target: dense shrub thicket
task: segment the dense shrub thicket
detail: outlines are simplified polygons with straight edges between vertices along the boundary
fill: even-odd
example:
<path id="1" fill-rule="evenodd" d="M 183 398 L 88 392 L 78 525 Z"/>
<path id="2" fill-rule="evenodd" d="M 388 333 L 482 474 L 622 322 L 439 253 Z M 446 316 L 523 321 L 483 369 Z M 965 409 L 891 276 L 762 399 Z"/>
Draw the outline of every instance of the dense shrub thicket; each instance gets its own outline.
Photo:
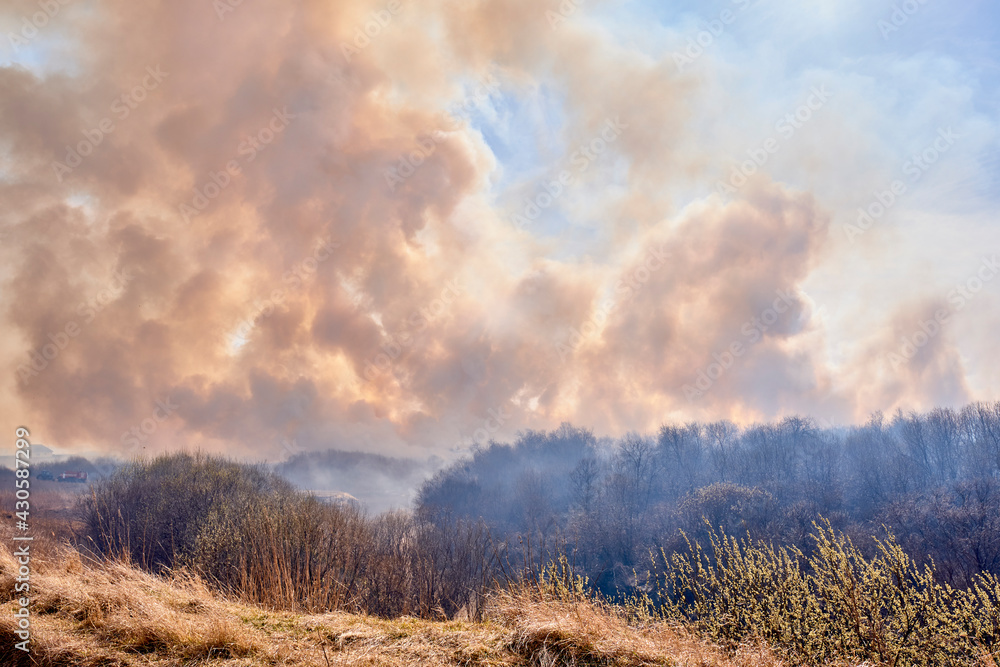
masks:
<path id="1" fill-rule="evenodd" d="M 391 513 L 372 518 L 352 504 L 328 504 L 293 489 L 286 481 L 263 468 L 211 457 L 177 454 L 128 464 L 95 486 L 93 494 L 84 499 L 81 507 L 86 528 L 85 544 L 101 555 L 125 558 L 134 564 L 153 571 L 182 567 L 190 568 L 220 588 L 255 603 L 284 608 L 340 609 L 393 617 L 406 614 L 428 616 L 478 613 L 478 592 L 485 586 L 489 554 L 485 532 L 477 523 L 453 522 L 422 523 L 406 513 Z"/>
<path id="2" fill-rule="evenodd" d="M 992 574 L 976 575 L 963 590 L 941 583 L 933 565 L 917 566 L 889 533 L 876 541 L 877 554 L 867 559 L 850 539 L 823 523 L 811 535 L 816 545 L 810 557 L 794 547 L 777 547 L 710 531 L 709 550 L 692 543 L 686 553 L 660 554 L 659 563 L 654 561 L 656 605 L 659 615 L 688 622 L 709 636 L 732 645 L 753 636 L 787 652 L 794 660 L 820 665 L 844 658 L 888 665 L 955 665 L 972 662 L 985 651 L 1000 654 L 1000 581 Z"/>
<path id="3" fill-rule="evenodd" d="M 877 554 L 867 558 L 849 538 L 820 520 L 809 537 L 816 544 L 812 554 L 709 530 L 708 545 L 691 542 L 683 552 L 653 554 L 642 586 L 632 595 L 611 600 L 595 591 L 564 555 L 543 569 L 534 583 L 517 586 L 516 590 L 560 602 L 594 601 L 641 626 L 653 621 L 679 623 L 733 651 L 761 641 L 793 665 L 851 665 L 933 667 L 983 667 L 1000 662 L 1000 579 L 990 574 L 976 576 L 967 588 L 956 589 L 940 582 L 933 565 L 917 566 L 889 533 L 876 540 Z"/>

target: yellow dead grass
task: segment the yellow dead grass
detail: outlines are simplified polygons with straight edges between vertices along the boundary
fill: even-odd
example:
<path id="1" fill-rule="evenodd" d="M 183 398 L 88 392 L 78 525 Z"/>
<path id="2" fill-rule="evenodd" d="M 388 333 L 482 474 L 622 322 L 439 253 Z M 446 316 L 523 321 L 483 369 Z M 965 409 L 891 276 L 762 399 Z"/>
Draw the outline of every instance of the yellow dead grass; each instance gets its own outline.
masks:
<path id="1" fill-rule="evenodd" d="M 549 665 L 605 665 L 617 667 L 672 665 L 687 667 L 777 667 L 784 664 L 763 647 L 745 647 L 734 657 L 725 658 L 717 648 L 692 636 L 682 628 L 663 623 L 651 623 L 638 627 L 630 625 L 611 608 L 592 602 L 576 602 L 544 601 L 529 593 L 512 594 L 504 593 L 493 599 L 491 609 L 492 618 L 507 629 L 509 640 L 520 654 L 533 660 L 530 664 Z"/>
<path id="2" fill-rule="evenodd" d="M 725 657 L 715 648 L 678 628 L 659 623 L 636 628 L 608 609 L 588 602 L 569 603 L 542 600 L 527 593 L 498 595 L 491 601 L 489 621 L 482 623 L 424 621 L 411 618 L 385 620 L 342 613 L 311 615 L 262 609 L 224 600 L 191 576 L 156 577 L 121 563 L 89 563 L 68 547 L 32 559 L 32 655 L 15 650 L 14 585 L 18 565 L 7 546 L 0 547 L 0 665 L 107 667 L 131 665 L 202 665 L 223 666 L 304 665 L 414 667 L 420 665 L 455 665 L 485 667 L 513 665 L 599 665 L 618 666 L 675 665 L 679 667 L 776 667 L 783 664 L 762 647 L 747 647 L 734 657 Z"/>

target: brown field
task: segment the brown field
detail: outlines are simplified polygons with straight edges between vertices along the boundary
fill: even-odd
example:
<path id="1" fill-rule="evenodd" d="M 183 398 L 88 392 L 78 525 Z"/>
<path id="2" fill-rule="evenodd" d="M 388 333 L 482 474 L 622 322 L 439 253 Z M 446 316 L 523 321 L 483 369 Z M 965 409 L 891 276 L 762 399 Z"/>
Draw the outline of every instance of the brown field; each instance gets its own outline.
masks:
<path id="1" fill-rule="evenodd" d="M 119 562 L 97 563 L 70 549 L 43 542 L 32 560 L 32 652 L 29 656 L 14 648 L 14 580 L 17 564 L 6 545 L 0 549 L 0 588 L 4 607 L 0 622 L 0 665 L 89 666 L 131 665 L 333 665 L 370 666 L 465 665 L 471 666 L 532 665 L 551 667 L 558 665 L 649 665 L 763 667 L 783 664 L 762 647 L 748 646 L 729 657 L 677 627 L 664 624 L 630 625 L 609 609 L 591 602 L 568 603 L 542 599 L 530 593 L 497 595 L 490 603 L 486 621 L 476 623 L 405 618 L 390 620 L 341 613 L 301 614 L 253 607 L 221 598 L 195 578 L 179 572 L 168 578 L 156 577 Z"/>
<path id="2" fill-rule="evenodd" d="M 644 596 L 612 602 L 590 591 L 563 556 L 538 575 L 475 590 L 467 606 L 447 614 L 439 604 L 391 613 L 352 603 L 348 606 L 324 605 L 283 568 L 295 554 L 290 536 L 273 529 L 261 538 L 235 544 L 241 554 L 256 550 L 254 587 L 222 586 L 204 570 L 174 563 L 173 569 L 142 568 L 129 550 L 116 557 L 90 555 L 102 537 L 84 522 L 79 487 L 33 485 L 31 519 L 31 655 L 17 649 L 17 561 L 13 555 L 15 515 L 6 508 L 0 517 L 0 664 L 96 667 L 134 665 L 385 665 L 391 667 L 426 665 L 636 666 L 767 667 L 798 664 L 835 667 L 901 667 L 912 665 L 995 667 L 1000 583 L 988 575 L 966 592 L 939 586 L 931 569 L 920 569 L 890 541 L 881 558 L 867 559 L 830 526 L 817 525 L 817 551 L 804 574 L 787 551 L 711 534 L 714 561 L 705 560 L 700 548 L 691 556 L 663 554 L 654 585 L 689 591 L 698 603 L 693 617 L 677 601 L 653 608 Z M 359 552 L 355 560 L 330 560 L 331 568 L 319 578 L 336 588 L 341 569 L 380 557 L 361 532 L 345 536 Z M 360 578 L 382 598 L 403 595 L 378 567 L 364 569 Z M 107 504 L 120 519 L 131 515 L 118 504 Z M 0 494 L 3 507 L 14 508 L 12 494 Z M 287 525 L 295 513 L 263 527 Z M 407 561 L 384 561 L 389 570 Z M 225 530 L 234 534 L 240 526 L 226 523 Z M 156 512 L 175 521 L 177 514 Z"/>
<path id="3" fill-rule="evenodd" d="M 18 565 L 11 551 L 13 512 L 0 511 L 3 544 L 0 551 L 0 666 L 94 667 L 198 665 L 255 667 L 268 665 L 367 666 L 406 667 L 446 665 L 487 667 L 513 665 L 605 665 L 622 666 L 669 665 L 697 667 L 770 667 L 784 664 L 763 647 L 747 645 L 732 657 L 676 626 L 662 624 L 629 625 L 614 609 L 590 602 L 543 601 L 536 591 L 498 595 L 490 601 L 484 622 L 435 621 L 406 617 L 390 620 L 339 612 L 312 614 L 262 608 L 225 598 L 185 571 L 160 578 L 120 561 L 108 562 L 91 559 L 69 545 L 83 533 L 72 509 L 81 487 L 53 483 L 32 485 L 31 655 L 15 649 L 15 578 Z M 0 494 L 0 507 L 13 508 L 13 493 Z"/>

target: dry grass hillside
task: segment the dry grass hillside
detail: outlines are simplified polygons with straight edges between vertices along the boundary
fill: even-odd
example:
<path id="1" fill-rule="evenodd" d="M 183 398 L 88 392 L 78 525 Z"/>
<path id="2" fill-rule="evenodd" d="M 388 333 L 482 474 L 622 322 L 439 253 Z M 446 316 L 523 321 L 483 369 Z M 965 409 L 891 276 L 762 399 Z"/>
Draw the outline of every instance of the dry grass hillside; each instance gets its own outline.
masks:
<path id="1" fill-rule="evenodd" d="M 471 666 L 530 665 L 636 665 L 764 667 L 783 664 L 762 647 L 746 646 L 734 656 L 725 656 L 717 649 L 678 628 L 661 623 L 633 627 L 609 609 L 589 602 L 569 603 L 541 599 L 537 594 L 503 594 L 491 599 L 486 622 L 429 621 L 406 618 L 391 620 L 341 613 L 311 615 L 268 610 L 220 598 L 197 579 L 178 573 L 168 579 L 157 577 L 123 564 L 90 562 L 69 548 L 49 548 L 47 555 L 32 559 L 32 655 L 15 650 L 13 589 L 17 563 L 6 545 L 0 548 L 0 587 L 4 608 L 0 618 L 0 664 L 96 667 L 135 665 L 329 665 L 372 666 L 463 665 Z"/>
<path id="2" fill-rule="evenodd" d="M 920 567 L 889 535 L 875 541 L 879 553 L 869 556 L 826 522 L 814 524 L 812 553 L 709 531 L 706 543 L 690 542 L 688 552 L 653 555 L 645 583 L 628 595 L 602 596 L 564 555 L 538 571 L 505 571 L 511 561 L 499 561 L 501 571 L 469 568 L 485 546 L 475 531 L 433 531 L 410 515 L 393 514 L 371 518 L 349 508 L 321 504 L 284 487 L 255 468 L 207 458 L 169 457 L 124 469 L 122 475 L 80 497 L 52 488 L 33 495 L 31 559 L 31 656 L 17 649 L 17 562 L 12 551 L 15 515 L 0 510 L 0 665 L 105 666 L 128 665 L 538 665 L 644 665 L 866 667 L 996 667 L 1000 649 L 1000 579 L 986 573 L 961 590 L 940 582 L 933 566 Z M 15 498 L 0 495 L 11 507 Z"/>

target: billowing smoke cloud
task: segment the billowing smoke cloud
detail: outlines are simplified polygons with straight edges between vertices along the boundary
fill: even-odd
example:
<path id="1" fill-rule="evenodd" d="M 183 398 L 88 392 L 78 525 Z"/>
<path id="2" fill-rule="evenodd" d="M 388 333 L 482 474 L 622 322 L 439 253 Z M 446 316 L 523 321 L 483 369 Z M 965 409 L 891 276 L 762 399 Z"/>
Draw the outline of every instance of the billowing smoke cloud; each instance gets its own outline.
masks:
<path id="1" fill-rule="evenodd" d="M 851 364 L 831 365 L 822 320 L 802 285 L 826 255 L 831 214 L 814 197 L 758 175 L 727 204 L 713 194 L 681 208 L 662 184 L 710 179 L 710 156 L 693 148 L 694 100 L 711 99 L 711 69 L 679 73 L 669 53 L 653 59 L 620 45 L 579 14 L 553 24 L 554 1 L 396 2 L 298 0 L 280 3 L 98 0 L 67 4 L 16 51 L 29 64 L 0 67 L 0 217 L 5 423 L 28 423 L 53 446 L 126 455 L 192 446 L 252 458 L 282 459 L 290 439 L 314 449 L 339 446 L 424 458 L 527 428 L 550 428 L 566 420 L 612 434 L 673 420 L 726 417 L 746 421 L 799 411 L 850 419 L 918 396 L 949 403 L 971 398 L 947 335 L 940 335 L 898 374 L 861 393 L 843 382 L 873 354 L 890 351 L 898 326 Z M 486 121 L 503 127 L 510 102 L 542 88 L 553 89 L 562 113 L 551 170 L 540 177 L 527 206 L 558 207 L 566 221 L 558 230 L 510 223 L 526 206 L 495 191 L 506 170 Z M 4 5 L 4 28 L 17 31 L 39 5 L 23 0 Z M 561 252 L 571 238 L 590 235 L 586 253 Z"/>

